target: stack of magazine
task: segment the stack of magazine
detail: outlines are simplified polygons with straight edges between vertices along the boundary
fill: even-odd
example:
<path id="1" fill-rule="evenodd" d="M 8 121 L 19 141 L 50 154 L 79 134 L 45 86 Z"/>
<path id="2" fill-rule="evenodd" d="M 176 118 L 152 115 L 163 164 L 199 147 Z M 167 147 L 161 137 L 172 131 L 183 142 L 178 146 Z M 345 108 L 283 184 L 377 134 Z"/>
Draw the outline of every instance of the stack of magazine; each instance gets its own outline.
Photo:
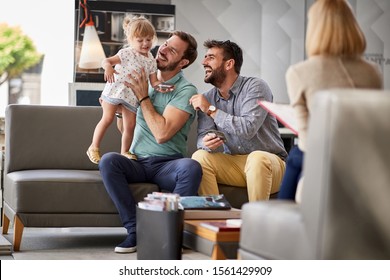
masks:
<path id="1" fill-rule="evenodd" d="M 196 196 L 186 196 L 180 197 L 179 202 L 179 203 L 184 210 L 228 210 L 232 208 L 229 202 L 228 202 L 223 194 L 218 195 Z"/>
<path id="2" fill-rule="evenodd" d="M 223 194 L 218 195 L 196 196 L 179 196 L 181 195 L 170 193 L 154 192 L 146 196 L 144 200 L 138 203 L 138 208 L 159 211 L 166 211 L 189 210 L 230 210 L 232 207 Z"/>
<path id="3" fill-rule="evenodd" d="M 0 255 L 11 255 L 12 253 L 12 245 L 7 239 L 0 235 Z"/>
<path id="4" fill-rule="evenodd" d="M 219 221 L 205 221 L 200 223 L 200 226 L 216 232 L 225 232 L 230 231 L 228 232 L 236 231 L 240 231 L 241 225 L 242 224 L 234 224 L 227 222 L 230 220 L 226 220 L 222 221 L 218 220 Z M 237 219 L 230 219 L 233 220 L 239 220 Z"/>
<path id="5" fill-rule="evenodd" d="M 195 219 L 239 219 L 242 211 L 239 209 L 232 208 L 230 204 L 226 199 L 224 195 L 191 196 L 183 196 L 181 197 L 177 194 L 157 192 L 154 192 L 146 196 L 142 202 L 138 202 L 138 208 L 156 211 L 173 211 L 184 210 L 184 219 L 192 220 Z"/>
<path id="6" fill-rule="evenodd" d="M 219 195 L 198 196 L 186 197 L 180 197 L 180 203 L 181 207 L 185 210 L 184 212 L 184 219 L 187 220 L 212 219 L 239 219 L 241 215 L 241 209 L 233 208 L 224 195 Z"/>
<path id="7" fill-rule="evenodd" d="M 180 197 L 178 194 L 166 193 L 156 192 L 151 193 L 153 194 L 148 194 L 144 199 L 144 201 L 138 202 L 138 207 L 142 209 L 144 209 L 156 211 L 178 211 L 179 209 L 179 201 Z"/>
<path id="8" fill-rule="evenodd" d="M 239 219 L 241 215 L 241 209 L 233 208 L 224 195 L 220 193 L 220 195 L 194 196 L 187 197 L 185 196 L 180 198 L 180 204 L 184 211 L 184 219 L 187 220 L 212 219 Z"/>

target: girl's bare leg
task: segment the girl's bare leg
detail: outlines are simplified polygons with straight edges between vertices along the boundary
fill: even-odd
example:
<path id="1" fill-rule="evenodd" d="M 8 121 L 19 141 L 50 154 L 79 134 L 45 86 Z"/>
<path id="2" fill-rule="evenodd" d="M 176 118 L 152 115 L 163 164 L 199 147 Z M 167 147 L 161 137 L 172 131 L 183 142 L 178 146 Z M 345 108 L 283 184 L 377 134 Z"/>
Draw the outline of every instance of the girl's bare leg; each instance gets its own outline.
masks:
<path id="1" fill-rule="evenodd" d="M 136 124 L 136 114 L 124 108 L 122 108 L 122 118 L 123 122 L 122 137 L 121 150 L 121 154 L 122 154 L 132 159 L 136 159 L 135 155 L 133 155 L 129 152 L 131 144 L 133 139 L 135 126 Z"/>
<path id="2" fill-rule="evenodd" d="M 104 101 L 102 101 L 102 105 L 103 111 L 102 117 L 95 128 L 91 144 L 87 151 L 87 154 L 89 158 L 92 162 L 97 164 L 100 160 L 100 153 L 99 149 L 101 142 L 102 139 L 107 129 L 112 122 L 115 116 L 117 105 L 113 105 Z"/>

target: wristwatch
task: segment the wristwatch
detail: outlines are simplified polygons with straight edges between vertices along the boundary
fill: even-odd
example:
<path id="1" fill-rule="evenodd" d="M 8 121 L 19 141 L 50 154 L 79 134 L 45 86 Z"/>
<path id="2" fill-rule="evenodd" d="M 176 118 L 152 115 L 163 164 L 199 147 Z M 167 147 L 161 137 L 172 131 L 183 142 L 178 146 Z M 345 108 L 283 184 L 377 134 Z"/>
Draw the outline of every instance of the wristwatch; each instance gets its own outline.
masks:
<path id="1" fill-rule="evenodd" d="M 210 105 L 206 114 L 209 116 L 216 111 L 217 108 L 215 107 L 216 106 Z"/>

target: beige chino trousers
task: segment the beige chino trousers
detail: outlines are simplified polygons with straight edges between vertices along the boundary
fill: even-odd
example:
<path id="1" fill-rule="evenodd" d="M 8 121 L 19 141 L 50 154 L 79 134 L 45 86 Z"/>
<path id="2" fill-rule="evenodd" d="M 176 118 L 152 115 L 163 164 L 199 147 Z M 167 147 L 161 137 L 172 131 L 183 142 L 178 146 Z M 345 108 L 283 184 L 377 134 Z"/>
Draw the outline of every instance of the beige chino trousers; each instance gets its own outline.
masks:
<path id="1" fill-rule="evenodd" d="M 210 153 L 204 150 L 198 150 L 192 155 L 192 159 L 197 161 L 202 165 L 203 175 L 199 190 L 199 195 L 214 195 L 219 194 L 218 183 L 233 186 L 247 188 L 249 201 L 268 200 L 270 195 L 278 191 L 285 171 L 285 162 L 275 154 L 262 151 L 255 151 L 247 155 L 232 155 L 220 153 Z"/>

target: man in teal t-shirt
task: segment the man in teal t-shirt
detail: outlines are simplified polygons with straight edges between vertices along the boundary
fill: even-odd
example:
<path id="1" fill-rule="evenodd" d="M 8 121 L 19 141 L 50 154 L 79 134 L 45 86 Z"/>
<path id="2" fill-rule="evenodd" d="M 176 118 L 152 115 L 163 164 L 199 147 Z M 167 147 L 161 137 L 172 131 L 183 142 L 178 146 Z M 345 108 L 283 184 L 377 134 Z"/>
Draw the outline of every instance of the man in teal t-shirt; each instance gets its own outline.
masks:
<path id="1" fill-rule="evenodd" d="M 149 91 L 150 100 L 158 114 L 163 115 L 166 108 L 167 104 L 189 114 L 189 119 L 172 137 L 169 141 L 157 143 L 156 139 L 146 121 L 142 110 L 138 111 L 136 121 L 137 125 L 134 132 L 134 136 L 131 149 L 131 152 L 139 158 L 142 158 L 152 156 L 169 156 L 175 154 L 181 154 L 187 157 L 187 146 L 186 139 L 191 125 L 195 117 L 196 113 L 193 107 L 189 102 L 189 100 L 197 91 L 196 87 L 194 86 L 185 79 L 181 70 L 180 72 L 165 83 L 175 84 L 176 91 L 161 93 L 156 90 Z"/>
<path id="2" fill-rule="evenodd" d="M 188 100 L 197 93 L 197 89 L 184 78 L 182 70 L 194 62 L 197 56 L 197 42 L 190 34 L 176 30 L 159 49 L 157 55 L 158 79 L 175 86 L 174 91 L 163 93 L 148 87 L 147 78 L 144 72 L 140 73 L 133 73 L 126 85 L 132 89 L 139 101 L 140 105 L 137 112 L 137 123 L 131 148 L 131 152 L 137 156 L 137 160 L 132 160 L 118 153 L 106 153 L 100 160 L 99 167 L 106 189 L 118 210 L 122 222 L 128 234 L 125 240 L 114 249 L 116 253 L 130 253 L 136 251 L 136 203 L 128 185 L 131 183 L 144 182 L 156 183 L 160 189 L 184 196 L 192 196 L 197 195 L 202 175 L 202 170 L 200 164 L 194 160 L 187 158 L 186 143 L 188 133 L 196 113 Z"/>

